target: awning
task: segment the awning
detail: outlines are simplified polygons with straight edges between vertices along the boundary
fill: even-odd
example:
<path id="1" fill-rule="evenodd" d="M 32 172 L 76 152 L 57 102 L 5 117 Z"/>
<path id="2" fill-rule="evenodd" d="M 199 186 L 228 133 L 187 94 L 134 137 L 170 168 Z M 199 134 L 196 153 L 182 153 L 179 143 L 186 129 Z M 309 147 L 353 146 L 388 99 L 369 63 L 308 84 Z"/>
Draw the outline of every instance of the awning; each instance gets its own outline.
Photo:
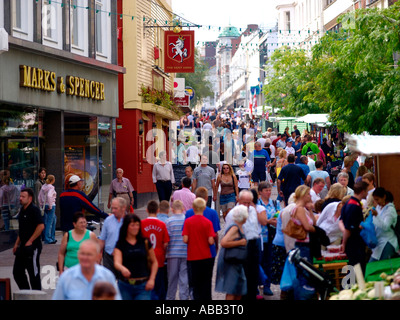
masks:
<path id="1" fill-rule="evenodd" d="M 329 126 L 330 122 L 328 120 L 328 114 L 308 114 L 308 115 L 298 118 L 297 121 L 312 124 L 328 124 Z"/>
<path id="2" fill-rule="evenodd" d="M 385 155 L 400 154 L 400 136 L 385 136 L 363 135 L 346 135 L 347 143 L 347 147 L 350 151 L 355 152 L 360 152 L 366 155 Z"/>

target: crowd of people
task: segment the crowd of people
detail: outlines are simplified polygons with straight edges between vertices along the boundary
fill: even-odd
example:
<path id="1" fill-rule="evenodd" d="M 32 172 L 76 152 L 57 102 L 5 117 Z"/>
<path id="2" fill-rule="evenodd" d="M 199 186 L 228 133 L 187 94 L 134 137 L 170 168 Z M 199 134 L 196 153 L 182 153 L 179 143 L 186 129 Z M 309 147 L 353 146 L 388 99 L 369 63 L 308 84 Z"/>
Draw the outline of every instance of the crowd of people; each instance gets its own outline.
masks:
<path id="1" fill-rule="evenodd" d="M 376 184 L 374 173 L 369 161 L 356 153 L 346 155 L 337 176 L 327 171 L 333 150 L 332 142 L 325 138 L 320 146 L 308 132 L 300 133 L 294 125 L 292 133 L 287 127 L 283 133 L 276 133 L 271 127 L 262 133 L 254 121 L 248 122 L 248 126 L 234 114 L 192 114 L 181 118 L 179 136 L 186 137 L 176 146 L 178 163 L 186 165 L 184 178 L 175 182 L 173 167 L 165 151 L 160 152 L 158 161 L 153 167 L 152 178 L 158 194 L 158 201 L 152 200 L 147 203 L 145 220 L 132 213 L 133 189 L 129 179 L 124 178 L 122 169 L 117 169 L 117 178 L 111 183 L 108 204 L 111 213 L 107 214 L 95 206 L 82 192 L 82 179 L 73 175 L 69 180 L 69 188 L 60 195 L 61 224 L 63 235 L 58 256 L 59 279 L 52 299 L 197 300 L 212 300 L 214 270 L 216 277 L 214 290 L 226 295 L 227 300 L 249 300 L 262 299 L 264 295 L 274 295 L 271 285 L 280 285 L 289 252 L 296 248 L 302 257 L 312 264 L 314 258 L 320 258 L 322 249 L 339 244 L 350 265 L 360 264 L 364 272 L 367 262 L 398 257 L 399 245 L 395 228 L 398 218 L 392 193 Z M 37 270 L 43 240 L 46 244 L 55 244 L 55 178 L 43 169 L 37 191 L 25 187 L 20 193 L 19 236 L 13 250 L 16 255 L 13 274 L 20 289 L 40 289 L 40 277 Z M 298 270 L 296 286 L 290 290 L 281 290 L 281 299 L 312 299 L 317 295 L 305 270 Z M 360 226 L 368 215 L 372 215 L 378 244 L 369 249 L 361 235 Z M 12 201 L 9 178 L 5 176 L 1 187 L 2 217 L 9 217 Z M 88 229 L 84 210 L 105 218 L 99 237 Z M 195 135 L 185 136 L 186 130 L 199 132 L 200 140 Z M 28 270 L 29 282 L 24 271 Z M 201 152 L 201 144 L 205 142 L 205 146 Z"/>

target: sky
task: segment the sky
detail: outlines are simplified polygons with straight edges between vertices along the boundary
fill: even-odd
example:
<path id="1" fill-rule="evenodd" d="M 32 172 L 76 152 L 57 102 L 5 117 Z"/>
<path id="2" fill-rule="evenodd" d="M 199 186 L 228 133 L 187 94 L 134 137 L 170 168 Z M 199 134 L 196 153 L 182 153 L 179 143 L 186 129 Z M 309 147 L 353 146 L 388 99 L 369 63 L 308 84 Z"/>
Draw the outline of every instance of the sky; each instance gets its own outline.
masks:
<path id="1" fill-rule="evenodd" d="M 257 24 L 261 27 L 267 28 L 271 28 L 275 26 L 277 21 L 276 0 L 249 0 L 245 1 L 241 0 L 172 0 L 172 11 L 184 18 L 192 23 L 203 26 L 201 29 L 195 28 L 195 42 L 216 41 L 222 29 L 230 24 L 235 27 L 240 28 L 244 31 L 248 24 Z"/>

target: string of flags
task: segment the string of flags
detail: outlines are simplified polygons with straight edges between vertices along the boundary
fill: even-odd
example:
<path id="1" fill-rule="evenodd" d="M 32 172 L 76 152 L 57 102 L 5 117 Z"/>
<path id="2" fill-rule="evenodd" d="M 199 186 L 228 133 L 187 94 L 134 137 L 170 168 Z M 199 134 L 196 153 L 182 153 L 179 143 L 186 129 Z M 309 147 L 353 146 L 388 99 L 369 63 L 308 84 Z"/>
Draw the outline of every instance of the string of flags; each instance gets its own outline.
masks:
<path id="1" fill-rule="evenodd" d="M 331 30 L 327 31 L 303 29 L 304 30 L 279 30 L 272 28 L 268 28 L 260 26 L 255 29 L 244 27 L 240 27 L 230 26 L 226 27 L 209 25 L 205 26 L 200 25 L 196 25 L 189 23 L 185 23 L 173 20 L 163 20 L 151 17 L 139 16 L 132 15 L 100 9 L 96 7 L 85 6 L 76 4 L 70 4 L 62 2 L 62 0 L 47 0 L 48 5 L 56 4 L 62 7 L 69 7 L 75 10 L 80 9 L 90 10 L 97 14 L 100 13 L 106 13 L 109 17 L 113 16 L 117 16 L 121 19 L 128 18 L 132 21 L 136 19 L 148 23 L 152 23 L 156 26 L 161 27 L 163 26 L 168 27 L 176 26 L 177 24 L 181 27 L 214 31 L 221 31 L 226 28 L 232 29 L 234 28 L 241 32 L 248 30 L 249 32 L 253 32 L 257 31 L 264 34 L 266 33 L 277 34 L 281 37 L 288 37 L 310 35 L 314 34 L 321 35 L 338 32 L 337 30 Z M 42 0 L 35 0 L 37 3 Z"/>

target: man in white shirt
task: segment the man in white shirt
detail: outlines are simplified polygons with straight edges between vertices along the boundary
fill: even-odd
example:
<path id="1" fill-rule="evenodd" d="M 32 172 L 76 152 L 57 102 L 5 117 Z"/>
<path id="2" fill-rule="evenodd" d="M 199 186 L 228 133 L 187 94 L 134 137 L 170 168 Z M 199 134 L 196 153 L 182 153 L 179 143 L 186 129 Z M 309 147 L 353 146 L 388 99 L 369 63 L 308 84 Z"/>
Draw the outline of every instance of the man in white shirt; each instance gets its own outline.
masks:
<path id="1" fill-rule="evenodd" d="M 311 188 L 314 184 L 315 179 L 320 178 L 324 179 L 325 185 L 323 189 L 323 192 L 321 192 L 321 199 L 324 199 L 328 192 L 330 188 L 331 184 L 331 182 L 329 174 L 327 171 L 323 170 L 323 163 L 321 160 L 317 160 L 315 163 L 316 170 L 312 171 L 310 171 L 305 182 L 305 184 L 309 185 Z"/>
<path id="2" fill-rule="evenodd" d="M 205 130 L 212 130 L 212 126 L 210 122 L 210 120 L 207 120 L 203 125 L 202 129 Z"/>
<path id="3" fill-rule="evenodd" d="M 287 155 L 291 154 L 295 155 L 295 150 L 292 146 L 292 140 L 288 140 L 286 144 L 286 148 L 285 149 L 287 153 Z"/>
<path id="4" fill-rule="evenodd" d="M 325 185 L 324 179 L 322 178 L 317 178 L 313 181 L 313 185 L 310 191 L 311 199 L 314 204 L 315 204 L 315 202 L 321 199 L 320 192 L 324 189 Z"/>
<path id="5" fill-rule="evenodd" d="M 186 150 L 187 160 L 191 165 L 193 169 L 199 162 L 199 149 L 198 149 L 196 141 L 192 141 L 192 145 Z"/>
<path id="6" fill-rule="evenodd" d="M 261 138 L 259 138 L 258 137 L 257 142 L 260 142 L 263 149 L 265 146 L 266 138 L 267 134 L 265 133 L 263 133 Z"/>

